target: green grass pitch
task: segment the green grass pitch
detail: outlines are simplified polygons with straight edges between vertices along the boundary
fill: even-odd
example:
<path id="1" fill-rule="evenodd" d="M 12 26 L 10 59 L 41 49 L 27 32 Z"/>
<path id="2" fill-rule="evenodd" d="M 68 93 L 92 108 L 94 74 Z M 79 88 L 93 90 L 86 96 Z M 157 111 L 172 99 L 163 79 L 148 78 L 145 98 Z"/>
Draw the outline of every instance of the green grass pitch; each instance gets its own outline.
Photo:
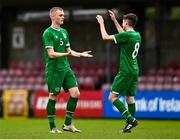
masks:
<path id="1" fill-rule="evenodd" d="M 120 129 L 124 127 L 124 120 L 112 119 L 74 119 L 74 123 L 76 124 L 76 127 L 81 129 L 83 133 L 76 133 L 64 132 L 61 134 L 50 134 L 49 132 L 49 128 L 48 123 L 46 119 L 28 119 L 18 120 L 20 119 L 8 120 L 0 119 L 0 139 L 180 139 L 180 121 L 178 120 L 174 121 L 168 120 L 139 120 L 139 125 L 131 131 L 133 132 L 128 134 L 123 134 L 118 132 Z M 62 125 L 64 121 L 63 119 L 56 119 L 56 125 L 57 125 L 59 129 Z"/>

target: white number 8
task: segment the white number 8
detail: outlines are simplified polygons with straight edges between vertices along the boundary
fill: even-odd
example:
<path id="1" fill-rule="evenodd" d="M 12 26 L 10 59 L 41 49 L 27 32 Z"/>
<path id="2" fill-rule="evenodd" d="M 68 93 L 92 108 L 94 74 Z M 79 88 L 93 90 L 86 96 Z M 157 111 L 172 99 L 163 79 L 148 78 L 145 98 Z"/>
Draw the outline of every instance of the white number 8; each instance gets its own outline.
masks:
<path id="1" fill-rule="evenodd" d="M 132 54 L 132 58 L 135 59 L 138 54 L 139 49 L 140 45 L 138 42 L 137 42 L 134 47 L 134 50 Z"/>

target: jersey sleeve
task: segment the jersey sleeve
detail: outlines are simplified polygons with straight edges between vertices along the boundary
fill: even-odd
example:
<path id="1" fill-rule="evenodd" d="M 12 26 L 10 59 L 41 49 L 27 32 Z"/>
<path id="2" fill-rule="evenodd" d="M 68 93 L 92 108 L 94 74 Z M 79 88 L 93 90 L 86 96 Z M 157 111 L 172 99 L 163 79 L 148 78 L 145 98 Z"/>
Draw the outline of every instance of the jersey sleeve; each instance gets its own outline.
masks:
<path id="1" fill-rule="evenodd" d="M 43 35 L 43 40 L 45 48 L 53 48 L 53 38 L 50 32 L 46 31 L 45 31 Z"/>
<path id="2" fill-rule="evenodd" d="M 68 30 L 65 30 L 67 38 L 66 42 L 66 46 L 64 47 L 69 48 L 70 47 L 69 36 L 68 32 L 66 31 Z"/>
<path id="3" fill-rule="evenodd" d="M 126 40 L 127 36 L 125 32 L 120 32 L 122 33 L 114 34 L 113 36 L 115 44 L 120 44 L 126 42 Z"/>

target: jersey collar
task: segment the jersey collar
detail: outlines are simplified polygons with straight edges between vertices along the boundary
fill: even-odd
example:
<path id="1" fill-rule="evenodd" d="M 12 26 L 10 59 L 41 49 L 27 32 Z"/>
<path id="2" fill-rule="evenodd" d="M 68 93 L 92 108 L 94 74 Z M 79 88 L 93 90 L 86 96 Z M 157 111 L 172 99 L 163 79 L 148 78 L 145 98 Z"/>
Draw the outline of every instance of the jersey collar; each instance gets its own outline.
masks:
<path id="1" fill-rule="evenodd" d="M 60 31 L 62 29 L 60 28 L 58 29 L 51 26 L 50 25 L 51 28 L 57 31 Z"/>

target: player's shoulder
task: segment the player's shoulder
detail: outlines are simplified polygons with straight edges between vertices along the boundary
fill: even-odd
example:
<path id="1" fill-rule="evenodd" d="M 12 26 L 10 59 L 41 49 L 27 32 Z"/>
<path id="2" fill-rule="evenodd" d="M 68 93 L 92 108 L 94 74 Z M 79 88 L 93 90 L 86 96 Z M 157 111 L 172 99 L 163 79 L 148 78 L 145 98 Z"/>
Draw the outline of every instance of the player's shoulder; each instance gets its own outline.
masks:
<path id="1" fill-rule="evenodd" d="M 48 32 L 51 31 L 51 27 L 47 27 L 44 31 L 44 32 Z"/>
<path id="2" fill-rule="evenodd" d="M 61 32 L 62 31 L 67 33 L 67 29 L 63 28 L 61 28 Z"/>
<path id="3" fill-rule="evenodd" d="M 124 37 L 128 36 L 128 33 L 125 31 L 121 32 L 120 32 L 116 35 L 119 37 Z"/>
<path id="4" fill-rule="evenodd" d="M 129 34 L 127 31 L 121 31 L 123 32 L 119 32 L 119 36 L 120 35 L 124 36 L 125 34 L 125 36 Z"/>
<path id="5" fill-rule="evenodd" d="M 47 34 L 51 33 L 51 28 L 49 27 L 45 29 L 43 33 L 43 37 L 46 33 Z"/>
<path id="6" fill-rule="evenodd" d="M 137 35 L 140 35 L 140 32 L 137 31 L 133 32 Z"/>
<path id="7" fill-rule="evenodd" d="M 124 31 L 124 35 L 131 36 L 140 36 L 140 33 L 136 31 L 126 31 L 125 33 Z"/>
<path id="8" fill-rule="evenodd" d="M 139 32 L 135 31 L 134 33 L 134 37 L 135 35 L 136 37 L 141 38 L 141 34 Z"/>

